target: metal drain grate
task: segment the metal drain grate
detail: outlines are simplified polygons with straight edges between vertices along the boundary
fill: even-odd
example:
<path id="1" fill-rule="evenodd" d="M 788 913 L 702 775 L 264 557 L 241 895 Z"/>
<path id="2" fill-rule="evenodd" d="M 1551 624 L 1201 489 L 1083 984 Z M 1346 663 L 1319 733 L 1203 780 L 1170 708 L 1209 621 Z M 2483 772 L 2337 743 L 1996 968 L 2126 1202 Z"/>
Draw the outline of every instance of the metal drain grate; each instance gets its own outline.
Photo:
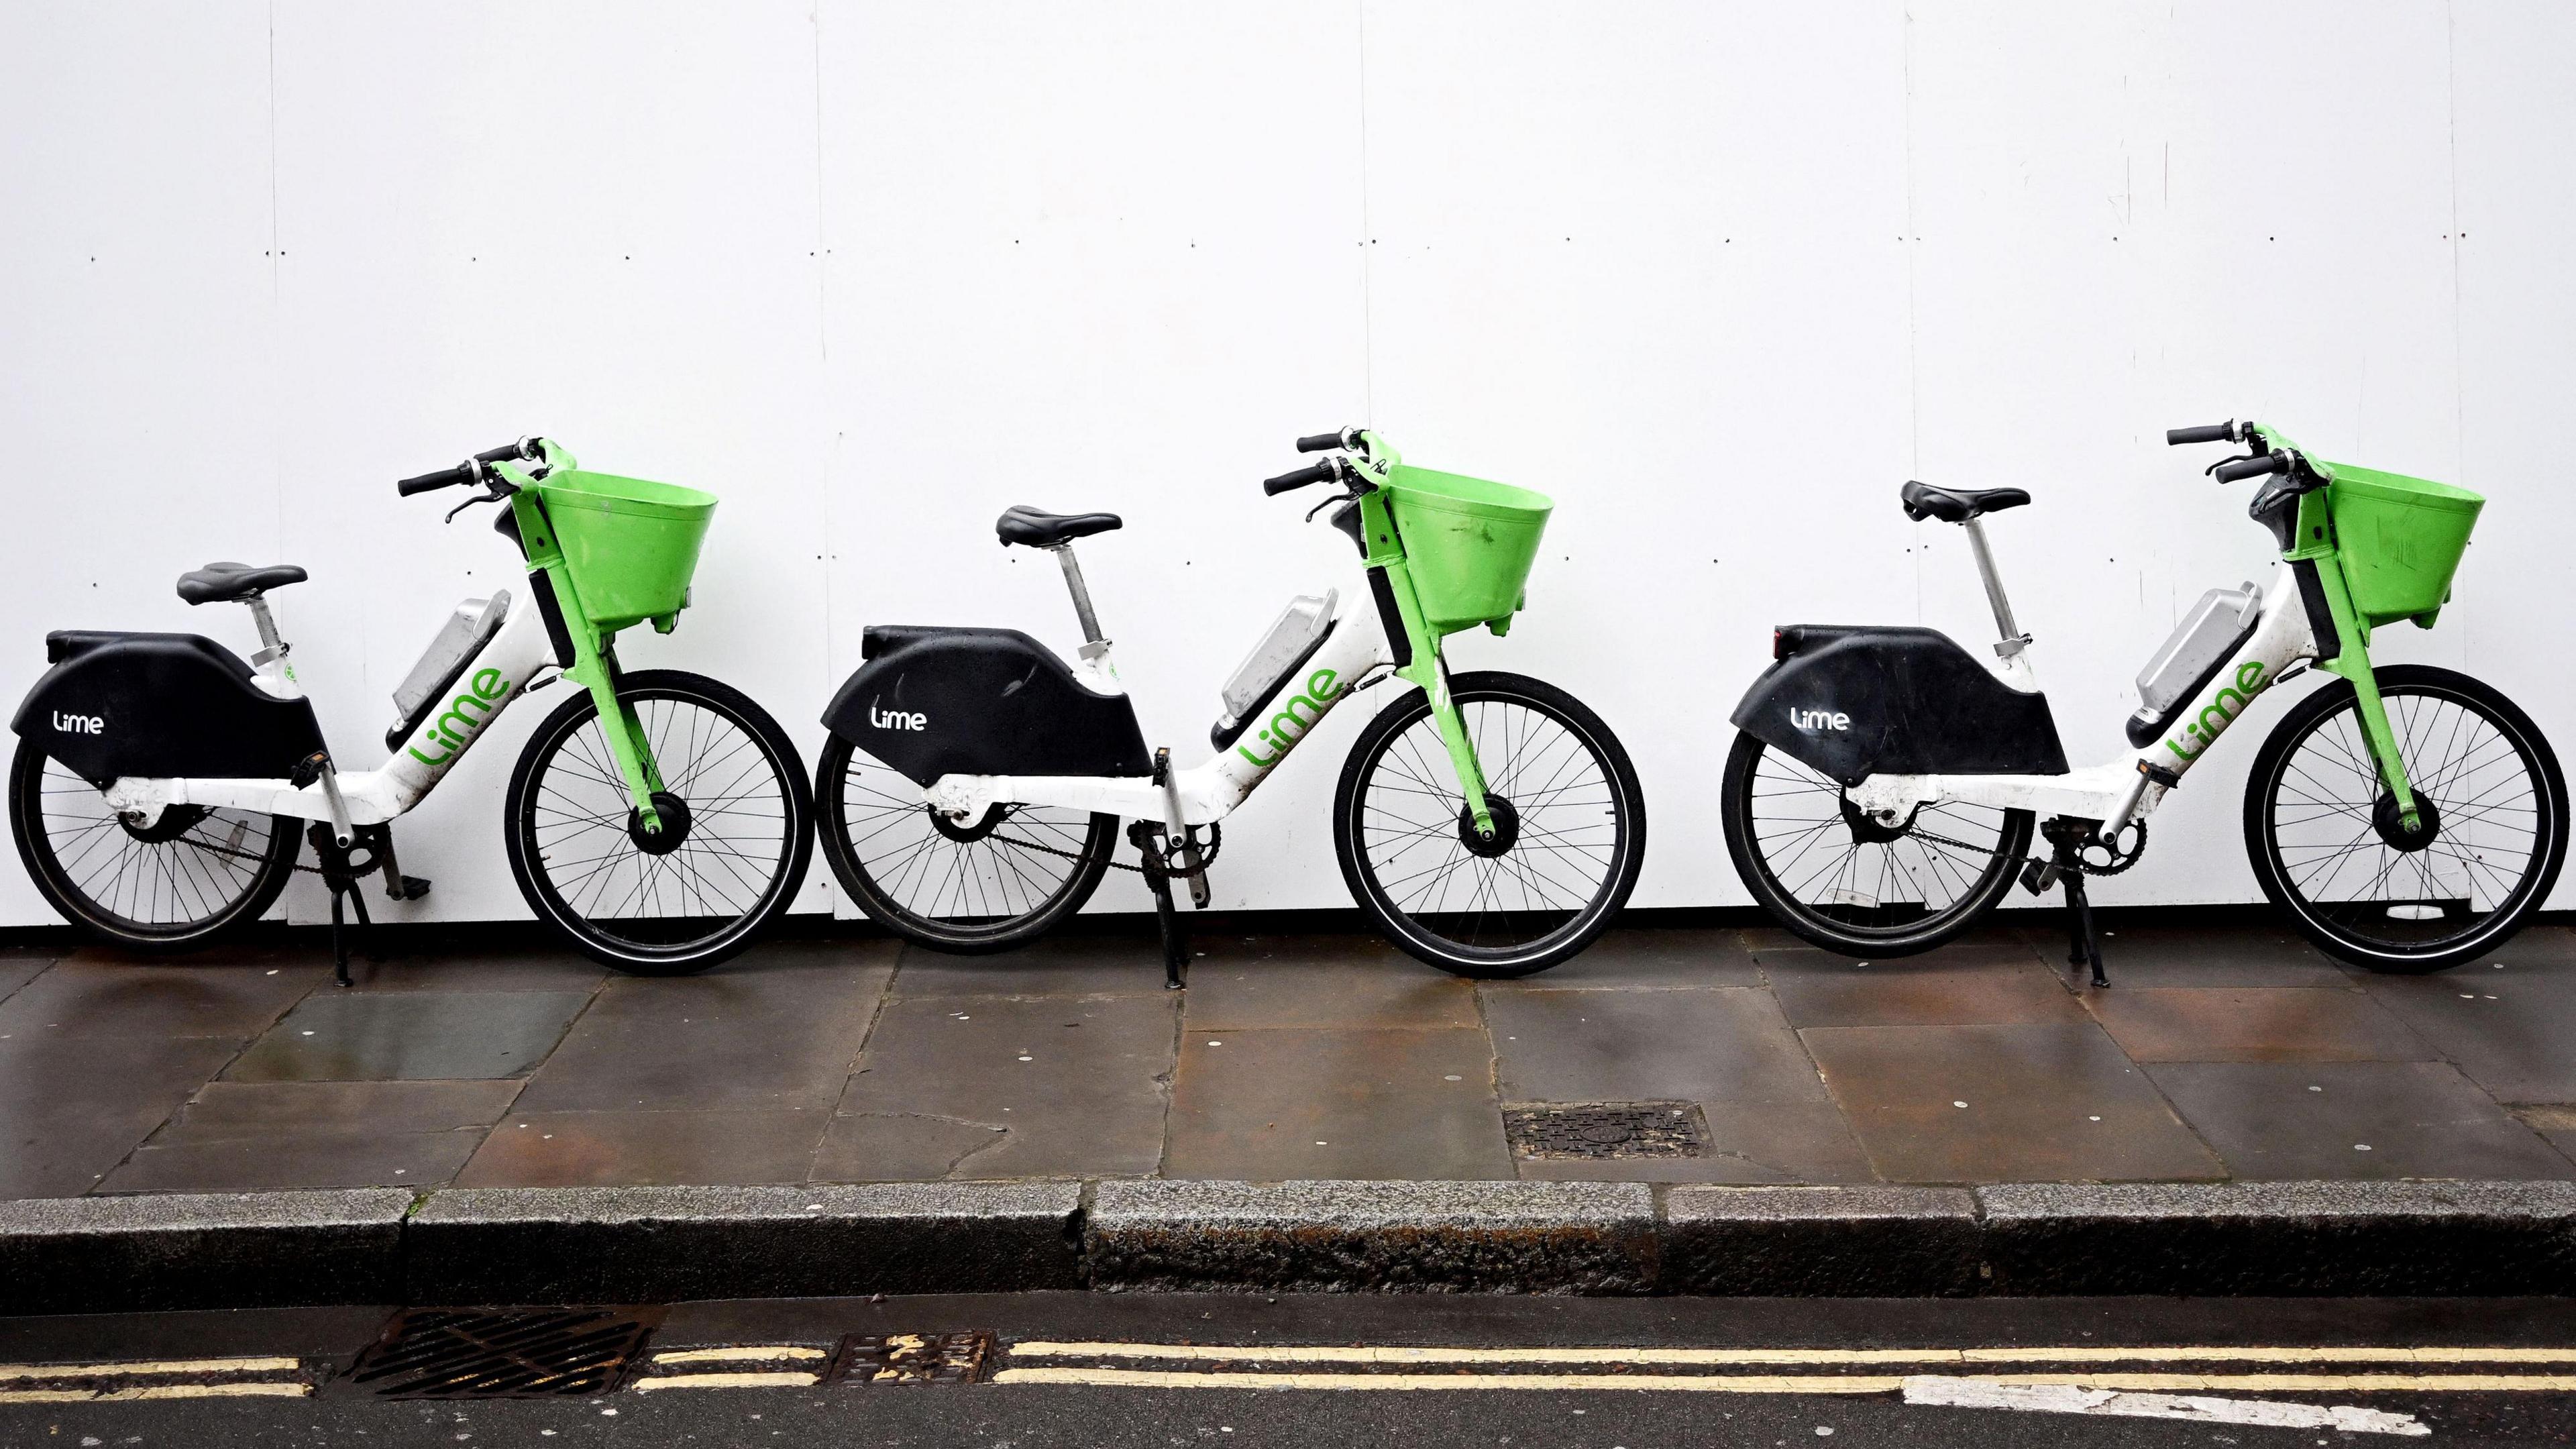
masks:
<path id="1" fill-rule="evenodd" d="M 971 1331 L 945 1334 L 851 1335 L 843 1340 L 828 1378 L 831 1382 L 887 1385 L 980 1383 L 989 1369 L 996 1335 L 989 1331 Z"/>
<path id="2" fill-rule="evenodd" d="M 658 1311 L 566 1308 L 511 1311 L 408 1310 L 397 1315 L 376 1342 L 361 1353 L 348 1376 L 353 1383 L 386 1398 L 514 1398 L 595 1395 L 612 1389 L 657 1322 Z"/>
<path id="3" fill-rule="evenodd" d="M 1533 1104 L 1504 1107 L 1506 1133 L 1515 1155 L 1525 1159 L 1693 1158 L 1705 1155 L 1709 1141 L 1700 1108 L 1688 1102 L 1644 1102 L 1640 1103 Z"/>

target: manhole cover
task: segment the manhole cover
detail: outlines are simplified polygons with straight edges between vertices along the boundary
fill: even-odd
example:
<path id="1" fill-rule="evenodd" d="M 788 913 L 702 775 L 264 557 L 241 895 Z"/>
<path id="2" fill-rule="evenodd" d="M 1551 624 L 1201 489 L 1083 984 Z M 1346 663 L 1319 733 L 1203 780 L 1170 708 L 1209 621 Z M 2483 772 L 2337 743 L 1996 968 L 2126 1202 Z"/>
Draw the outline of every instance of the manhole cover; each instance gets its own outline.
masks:
<path id="1" fill-rule="evenodd" d="M 943 1334 L 851 1335 L 843 1340 L 828 1380 L 857 1384 L 899 1385 L 914 1384 L 959 1384 L 980 1382 L 988 1369 L 995 1337 L 989 1330 Z"/>
<path id="2" fill-rule="evenodd" d="M 1690 1158 L 1705 1155 L 1708 1135 L 1699 1107 L 1687 1102 L 1647 1102 L 1639 1103 L 1531 1104 L 1503 1108 L 1507 1135 L 1516 1156 L 1526 1159 Z"/>
<path id="3" fill-rule="evenodd" d="M 515 1311 L 409 1310 L 397 1315 L 377 1341 L 360 1354 L 349 1375 L 351 1382 L 383 1398 L 509 1398 L 593 1395 L 611 1390 L 658 1320 L 658 1311 L 567 1308 Z"/>

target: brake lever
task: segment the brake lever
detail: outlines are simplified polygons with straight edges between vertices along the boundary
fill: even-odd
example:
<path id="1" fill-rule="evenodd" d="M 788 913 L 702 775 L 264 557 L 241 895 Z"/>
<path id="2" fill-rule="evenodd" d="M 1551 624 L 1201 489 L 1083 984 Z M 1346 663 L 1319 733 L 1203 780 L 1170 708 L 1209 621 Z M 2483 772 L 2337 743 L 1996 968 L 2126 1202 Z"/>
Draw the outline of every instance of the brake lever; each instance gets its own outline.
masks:
<path id="1" fill-rule="evenodd" d="M 508 489 L 497 480 L 491 480 L 485 493 L 470 497 L 446 513 L 443 523 L 452 522 L 455 517 L 473 506 L 504 501 L 516 489 Z"/>
<path id="2" fill-rule="evenodd" d="M 2204 477 L 2213 477 L 2218 468 L 2234 463 L 2248 461 L 2263 455 L 2251 452 L 2240 457 L 2223 458 L 2205 468 Z"/>

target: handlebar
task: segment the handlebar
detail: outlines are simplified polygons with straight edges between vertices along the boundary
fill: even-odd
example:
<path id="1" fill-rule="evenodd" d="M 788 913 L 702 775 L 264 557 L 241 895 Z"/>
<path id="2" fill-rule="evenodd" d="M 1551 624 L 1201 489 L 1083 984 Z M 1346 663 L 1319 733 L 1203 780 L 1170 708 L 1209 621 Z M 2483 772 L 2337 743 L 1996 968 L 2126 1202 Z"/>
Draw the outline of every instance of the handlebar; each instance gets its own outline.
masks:
<path id="1" fill-rule="evenodd" d="M 2276 450 L 2247 458 L 2230 460 L 2217 465 L 2212 470 L 2212 476 L 2222 484 L 2286 471 L 2290 460 L 2285 452 Z"/>
<path id="2" fill-rule="evenodd" d="M 2223 424 L 2186 427 L 2167 430 L 2166 437 L 2169 447 L 2214 442 L 2239 441 L 2238 423 L 2232 421 Z"/>
<path id="3" fill-rule="evenodd" d="M 1266 495 L 1273 496 L 1321 482 L 1330 481 L 1340 476 L 1341 465 L 1338 459 L 1330 459 L 1264 480 L 1263 488 Z"/>
<path id="4" fill-rule="evenodd" d="M 452 486 L 470 484 L 480 475 L 482 460 L 476 459 L 445 469 L 401 479 L 397 483 L 398 494 L 407 497 Z"/>
<path id="5" fill-rule="evenodd" d="M 397 491 L 400 496 L 407 497 L 452 486 L 469 485 L 482 480 L 487 464 L 536 459 L 543 455 L 537 438 L 527 437 L 508 444 L 474 453 L 471 458 L 452 467 L 398 480 Z"/>
<path id="6" fill-rule="evenodd" d="M 1344 430 L 1300 437 L 1296 443 L 1297 452 L 1308 453 L 1350 447 L 1349 431 Z"/>

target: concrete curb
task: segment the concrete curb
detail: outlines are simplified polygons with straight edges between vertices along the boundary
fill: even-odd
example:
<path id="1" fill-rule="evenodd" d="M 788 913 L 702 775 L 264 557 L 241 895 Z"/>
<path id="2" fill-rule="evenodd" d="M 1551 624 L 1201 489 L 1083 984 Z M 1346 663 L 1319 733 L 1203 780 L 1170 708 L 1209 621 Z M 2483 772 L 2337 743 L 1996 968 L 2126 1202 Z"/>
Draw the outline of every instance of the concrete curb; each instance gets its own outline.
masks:
<path id="1" fill-rule="evenodd" d="M 1761 1187 L 1691 1186 L 1670 1188 L 1666 1196 L 1659 1291 L 1682 1294 L 1785 1296 L 1949 1296 L 1973 1293 L 1981 1282 L 1981 1233 L 1975 1198 L 1964 1189 L 1901 1187 Z"/>
<path id="2" fill-rule="evenodd" d="M 2034 1184 L 1976 1188 L 1990 1279 L 1983 1291 L 2014 1296 L 2087 1294 L 2300 1295 L 2560 1294 L 2576 1284 L 2576 1184 L 2555 1182 L 2279 1182 L 2225 1184 L 2073 1186 Z"/>
<path id="3" fill-rule="evenodd" d="M 0 1201 L 0 1314 L 364 1303 L 648 1302 L 733 1297 L 1040 1290 L 1411 1291 L 1802 1296 L 2531 1294 L 2576 1292 L 2576 1184 L 2559 1182 L 1757 1187 L 1530 1182 L 1203 1182 L 1142 1181 L 770 1187 L 392 1190 Z"/>
<path id="4" fill-rule="evenodd" d="M 400 1295 L 403 1224 L 416 1196 L 406 1189 L 54 1199 L 0 1201 L 0 1313 L 84 1312 L 393 1302 Z"/>
<path id="5" fill-rule="evenodd" d="M 406 1302 L 654 1302 L 709 1298 L 1031 1290 L 1081 1287 L 1080 1241 L 1081 1183 L 887 1184 L 807 1187 L 604 1187 L 561 1189 L 465 1189 L 434 1194 L 408 1224 L 402 1263 Z"/>
<path id="6" fill-rule="evenodd" d="M 1652 1190 L 1643 1184 L 1528 1182 L 1240 1182 L 1143 1180 L 1100 1183 L 1085 1228 L 1085 1254 L 1098 1288 L 1470 1291 L 1624 1294 L 1652 1291 L 1659 1238 Z"/>

